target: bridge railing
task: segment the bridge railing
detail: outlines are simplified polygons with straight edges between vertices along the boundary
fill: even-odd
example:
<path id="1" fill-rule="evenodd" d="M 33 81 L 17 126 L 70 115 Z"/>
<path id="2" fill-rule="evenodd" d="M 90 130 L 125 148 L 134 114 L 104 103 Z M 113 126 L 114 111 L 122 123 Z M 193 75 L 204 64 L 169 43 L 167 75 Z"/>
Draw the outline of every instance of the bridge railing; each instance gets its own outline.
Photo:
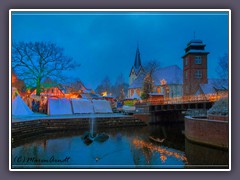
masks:
<path id="1" fill-rule="evenodd" d="M 164 98 L 164 100 L 150 100 L 144 101 L 152 105 L 163 104 L 180 104 L 187 103 L 202 102 L 206 102 L 206 101 L 210 102 L 214 102 L 222 98 L 224 98 L 228 97 L 228 93 L 224 93 L 218 94 L 219 93 L 215 93 L 211 94 L 202 95 L 190 96 L 185 96 L 169 98 Z"/>

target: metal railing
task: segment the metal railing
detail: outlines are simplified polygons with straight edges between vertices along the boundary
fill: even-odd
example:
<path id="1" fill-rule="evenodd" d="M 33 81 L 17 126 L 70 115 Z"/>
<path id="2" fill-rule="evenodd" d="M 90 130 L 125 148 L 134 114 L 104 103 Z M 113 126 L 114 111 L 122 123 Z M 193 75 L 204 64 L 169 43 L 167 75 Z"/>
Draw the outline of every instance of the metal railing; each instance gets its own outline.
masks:
<path id="1" fill-rule="evenodd" d="M 215 93 L 216 94 L 199 95 L 193 96 L 185 96 L 169 98 L 164 98 L 164 100 L 150 100 L 142 101 L 142 103 L 147 103 L 153 105 L 170 104 L 181 104 L 186 103 L 203 102 L 213 102 L 217 101 L 222 98 L 226 98 L 228 97 L 228 93 L 223 93 L 219 94 Z"/>

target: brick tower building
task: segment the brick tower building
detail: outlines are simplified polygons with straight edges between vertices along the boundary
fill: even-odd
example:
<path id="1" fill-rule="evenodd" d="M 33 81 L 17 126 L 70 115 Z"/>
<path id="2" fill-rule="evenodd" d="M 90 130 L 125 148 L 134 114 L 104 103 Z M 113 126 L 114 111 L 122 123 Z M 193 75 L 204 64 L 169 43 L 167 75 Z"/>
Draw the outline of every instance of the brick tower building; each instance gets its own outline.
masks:
<path id="1" fill-rule="evenodd" d="M 185 53 L 183 57 L 183 94 L 184 96 L 193 95 L 196 93 L 199 88 L 200 83 L 201 84 L 206 84 L 208 83 L 207 74 L 207 55 L 210 53 L 205 51 L 205 47 L 206 45 L 200 40 L 191 40 L 187 45 L 185 49 Z"/>

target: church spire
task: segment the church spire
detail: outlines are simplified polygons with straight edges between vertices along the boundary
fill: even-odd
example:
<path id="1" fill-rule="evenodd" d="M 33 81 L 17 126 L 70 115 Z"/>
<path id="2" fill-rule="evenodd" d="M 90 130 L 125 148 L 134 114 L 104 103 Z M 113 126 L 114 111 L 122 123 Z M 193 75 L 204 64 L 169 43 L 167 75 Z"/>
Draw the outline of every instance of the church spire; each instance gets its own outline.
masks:
<path id="1" fill-rule="evenodd" d="M 129 81 L 130 79 L 129 84 L 131 85 L 132 83 L 139 75 L 143 70 L 143 68 L 141 64 L 141 61 L 139 47 L 137 43 L 136 55 L 135 56 L 134 64 L 131 69 L 129 77 L 130 77 Z"/>
<path id="2" fill-rule="evenodd" d="M 141 64 L 140 53 L 139 48 L 137 43 L 136 55 L 135 56 L 134 67 L 137 71 L 141 66 Z"/>

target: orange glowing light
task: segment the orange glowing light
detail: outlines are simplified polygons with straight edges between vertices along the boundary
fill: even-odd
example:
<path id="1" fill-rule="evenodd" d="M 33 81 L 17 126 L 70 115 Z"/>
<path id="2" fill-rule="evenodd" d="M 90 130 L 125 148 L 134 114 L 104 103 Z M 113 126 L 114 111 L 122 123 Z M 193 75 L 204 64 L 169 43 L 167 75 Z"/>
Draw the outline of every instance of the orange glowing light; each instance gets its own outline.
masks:
<path id="1" fill-rule="evenodd" d="M 165 155 L 161 155 L 160 158 L 163 163 L 165 163 L 165 162 L 167 158 Z"/>
<path id="2" fill-rule="evenodd" d="M 103 97 L 104 96 L 107 96 L 107 91 L 105 91 L 101 93 Z"/>
<path id="3" fill-rule="evenodd" d="M 171 151 L 166 148 L 162 147 L 156 146 L 154 144 L 137 139 L 134 139 L 132 143 L 138 148 L 147 148 L 152 151 L 159 152 L 161 154 L 160 157 L 161 161 L 165 162 L 167 158 L 167 156 L 172 156 L 185 162 L 186 163 L 187 163 L 187 159 L 185 155 L 183 154 L 179 154 L 181 153 Z"/>
<path id="4" fill-rule="evenodd" d="M 166 85 L 166 83 L 167 83 L 165 79 L 163 79 L 159 82 L 161 82 L 161 85 Z"/>

